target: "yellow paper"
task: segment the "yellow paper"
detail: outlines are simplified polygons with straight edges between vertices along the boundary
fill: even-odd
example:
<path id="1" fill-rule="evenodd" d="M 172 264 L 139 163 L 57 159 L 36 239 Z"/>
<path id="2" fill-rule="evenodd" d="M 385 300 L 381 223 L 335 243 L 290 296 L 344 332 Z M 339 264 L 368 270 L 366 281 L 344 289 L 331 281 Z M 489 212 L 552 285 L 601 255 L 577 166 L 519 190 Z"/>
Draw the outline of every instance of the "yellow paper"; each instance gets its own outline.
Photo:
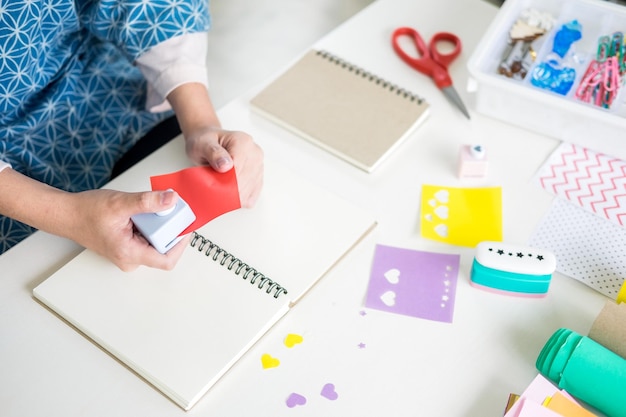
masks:
<path id="1" fill-rule="evenodd" d="M 500 187 L 468 188 L 459 188 L 429 185 L 422 185 L 422 191 L 420 225 L 421 235 L 426 238 L 450 244 L 472 247 L 483 241 L 502 241 L 502 200 Z"/>
<path id="2" fill-rule="evenodd" d="M 622 285 L 622 286 L 617 296 L 616 302 L 619 304 L 622 303 L 626 303 L 626 280 Z"/>
<path id="3" fill-rule="evenodd" d="M 592 413 L 573 401 L 568 398 L 561 393 L 557 392 L 552 397 L 545 405 L 545 407 L 559 414 L 564 417 L 598 417 Z"/>

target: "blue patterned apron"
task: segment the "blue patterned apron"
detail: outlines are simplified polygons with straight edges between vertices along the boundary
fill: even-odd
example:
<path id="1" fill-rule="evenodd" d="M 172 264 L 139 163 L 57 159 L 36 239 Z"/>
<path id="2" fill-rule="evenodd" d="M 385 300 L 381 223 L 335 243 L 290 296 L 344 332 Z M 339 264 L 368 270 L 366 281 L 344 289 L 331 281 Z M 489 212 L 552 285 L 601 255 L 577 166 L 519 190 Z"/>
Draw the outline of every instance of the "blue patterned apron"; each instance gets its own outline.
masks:
<path id="1" fill-rule="evenodd" d="M 171 113 L 152 114 L 144 110 L 146 95 L 146 83 L 140 71 L 131 64 L 141 54 L 158 43 L 182 34 L 209 30 L 208 0 L 131 0 L 127 1 L 45 0 L 18 1 L 14 0 L 0 0 L 0 159 L 10 163 L 14 169 L 33 178 L 64 190 L 75 192 L 100 187 L 108 181 L 113 165 L 135 142 Z M 32 233 L 33 228 L 0 215 L 0 254 Z"/>

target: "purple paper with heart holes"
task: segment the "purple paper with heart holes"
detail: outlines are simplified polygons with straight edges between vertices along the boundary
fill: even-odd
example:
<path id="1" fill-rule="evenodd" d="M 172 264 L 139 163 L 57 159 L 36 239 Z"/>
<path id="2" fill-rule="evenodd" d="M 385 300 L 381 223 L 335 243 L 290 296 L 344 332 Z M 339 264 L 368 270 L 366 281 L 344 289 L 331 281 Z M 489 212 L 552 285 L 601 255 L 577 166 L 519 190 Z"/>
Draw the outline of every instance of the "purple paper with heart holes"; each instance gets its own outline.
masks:
<path id="1" fill-rule="evenodd" d="M 291 393 L 287 399 L 286 401 L 286 405 L 290 408 L 295 408 L 293 407 L 305 405 L 307 401 L 305 397 L 299 394 L 295 393 Z"/>
<path id="2" fill-rule="evenodd" d="M 455 295 L 460 259 L 459 254 L 445 254 L 428 252 L 377 245 L 375 252 L 365 304 L 366 307 L 398 314 L 451 323 L 453 318 Z"/>

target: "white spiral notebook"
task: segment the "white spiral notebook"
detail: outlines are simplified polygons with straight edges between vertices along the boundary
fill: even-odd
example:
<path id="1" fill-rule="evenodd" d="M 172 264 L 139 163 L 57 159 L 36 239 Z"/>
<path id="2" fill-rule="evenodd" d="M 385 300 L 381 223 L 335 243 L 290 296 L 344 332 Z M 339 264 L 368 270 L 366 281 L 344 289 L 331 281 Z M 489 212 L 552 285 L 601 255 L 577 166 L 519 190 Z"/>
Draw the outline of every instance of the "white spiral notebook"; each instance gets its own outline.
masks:
<path id="1" fill-rule="evenodd" d="M 367 213 L 325 190 L 313 185 L 272 161 L 266 161 L 265 185 L 257 205 L 252 209 L 240 209 L 218 217 L 199 230 L 174 270 L 169 272 L 144 267 L 130 273 L 122 272 L 109 262 L 87 249 L 34 289 L 34 296 L 186 410 L 190 409 L 273 325 L 355 245 L 377 224 Z"/>

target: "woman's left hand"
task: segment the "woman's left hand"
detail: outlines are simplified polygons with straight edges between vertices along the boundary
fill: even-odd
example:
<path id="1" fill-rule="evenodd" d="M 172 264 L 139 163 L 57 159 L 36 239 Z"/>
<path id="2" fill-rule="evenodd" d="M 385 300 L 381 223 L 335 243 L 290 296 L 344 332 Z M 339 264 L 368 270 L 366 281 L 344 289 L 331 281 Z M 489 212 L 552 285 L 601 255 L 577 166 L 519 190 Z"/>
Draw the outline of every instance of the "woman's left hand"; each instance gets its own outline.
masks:
<path id="1" fill-rule="evenodd" d="M 235 167 L 241 203 L 242 207 L 252 207 L 256 202 L 262 189 L 263 179 L 263 151 L 253 140 L 251 136 L 243 132 L 225 130 L 218 127 L 205 127 L 185 135 L 187 156 L 194 162 L 198 164 L 208 164 L 219 172 L 225 172 Z"/>
<path id="2" fill-rule="evenodd" d="M 186 151 L 189 158 L 195 163 L 209 165 L 219 172 L 225 172 L 235 167 L 242 207 L 252 207 L 256 202 L 260 194 L 263 182 L 263 151 L 247 133 L 223 129 L 212 104 L 207 90 L 204 85 L 196 83 L 190 83 L 179 86 L 168 95 L 168 100 L 174 109 L 186 142 Z"/>

